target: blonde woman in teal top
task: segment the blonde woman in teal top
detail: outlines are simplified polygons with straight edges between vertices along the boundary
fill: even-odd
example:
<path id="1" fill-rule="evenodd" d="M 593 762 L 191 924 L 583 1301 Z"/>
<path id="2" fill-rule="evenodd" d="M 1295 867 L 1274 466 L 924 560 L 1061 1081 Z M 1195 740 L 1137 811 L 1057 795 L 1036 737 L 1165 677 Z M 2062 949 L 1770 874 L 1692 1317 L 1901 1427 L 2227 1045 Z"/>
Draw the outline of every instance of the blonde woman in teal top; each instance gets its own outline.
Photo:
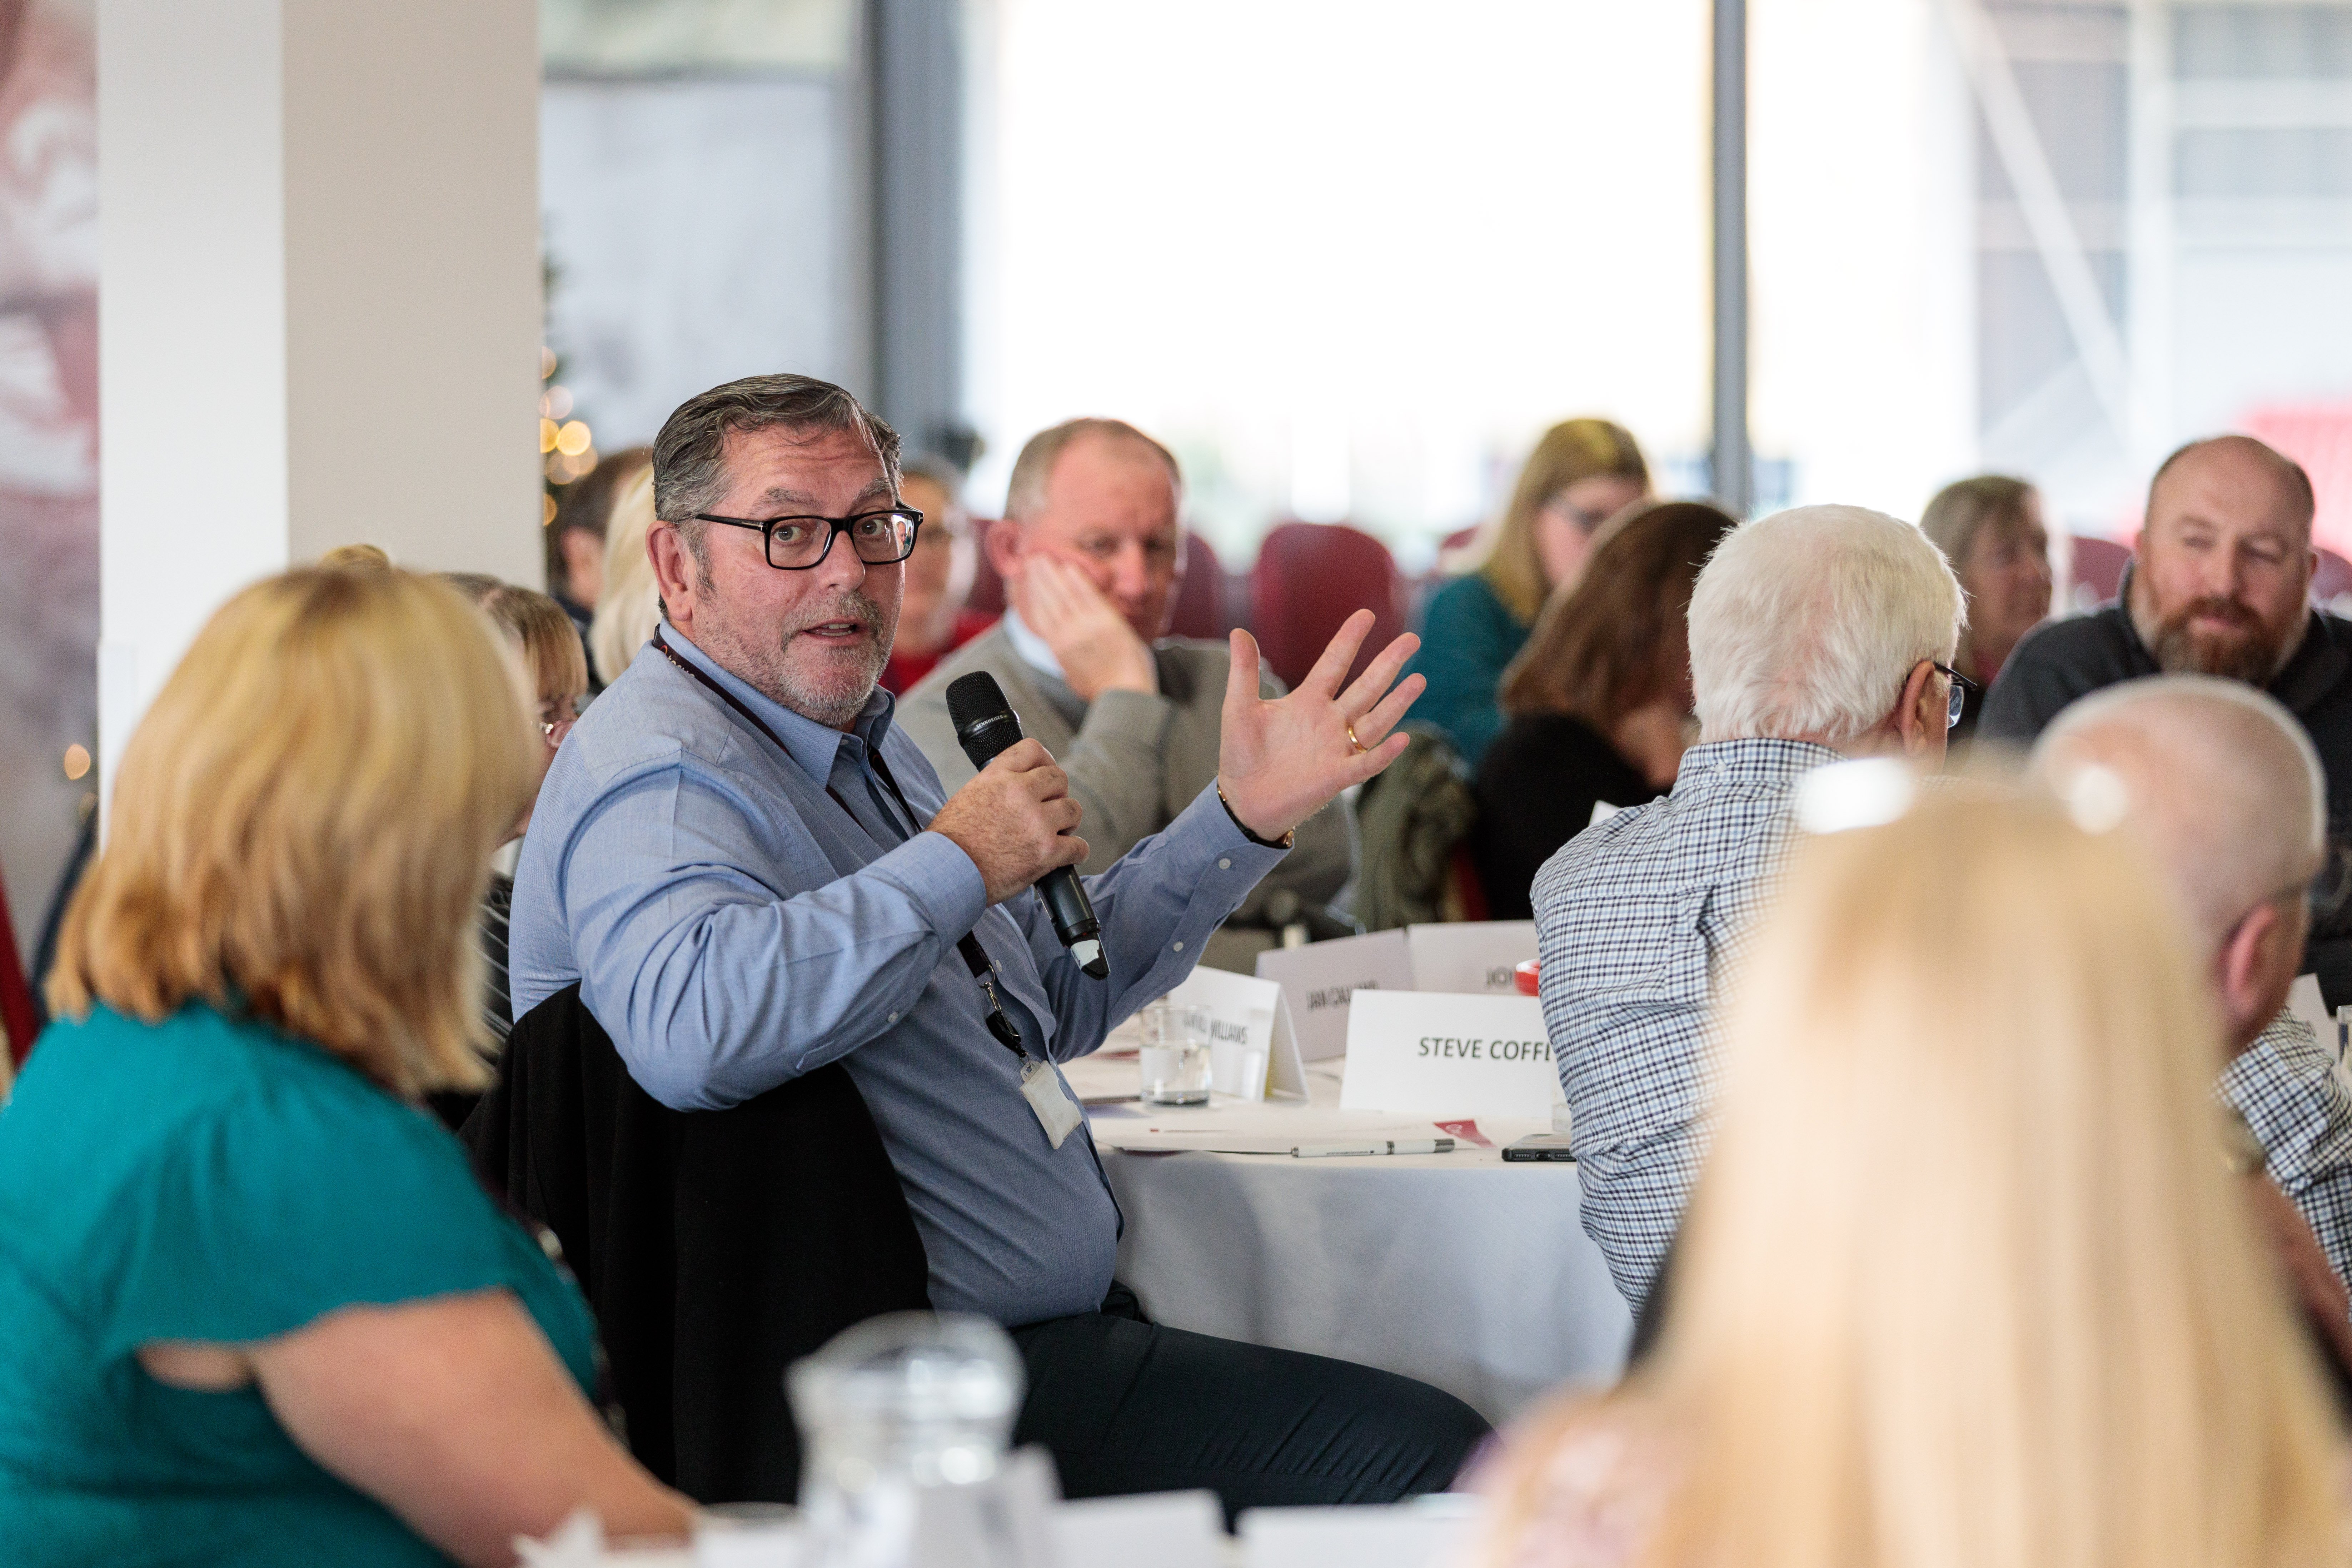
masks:
<path id="1" fill-rule="evenodd" d="M 414 1102 L 425 1089 L 481 1083 L 471 914 L 491 846 L 514 820 L 531 777 L 520 679 L 488 624 L 446 586 L 381 568 L 295 573 L 247 589 L 209 622 L 125 749 L 107 844 L 68 910 L 49 994 L 56 1013 L 0 1122 L 0 1557 L 16 1565 L 509 1563 L 515 1535 L 543 1533 L 585 1505 L 616 1534 L 683 1534 L 688 1505 L 637 1468 L 593 1409 L 594 1330 L 580 1293 L 473 1181 L 461 1148 Z"/>
<path id="2" fill-rule="evenodd" d="M 1547 432 L 1528 458 L 1478 569 L 1448 583 L 1433 595 L 1424 614 L 1422 649 L 1408 669 L 1424 675 L 1428 687 L 1413 707 L 1412 719 L 1442 727 L 1473 768 L 1503 724 L 1496 694 L 1504 670 L 1519 653 L 1551 589 L 1575 579 L 1601 524 L 1651 493 L 1647 465 L 1631 433 L 1609 420 L 1586 417 L 1563 421 Z"/>

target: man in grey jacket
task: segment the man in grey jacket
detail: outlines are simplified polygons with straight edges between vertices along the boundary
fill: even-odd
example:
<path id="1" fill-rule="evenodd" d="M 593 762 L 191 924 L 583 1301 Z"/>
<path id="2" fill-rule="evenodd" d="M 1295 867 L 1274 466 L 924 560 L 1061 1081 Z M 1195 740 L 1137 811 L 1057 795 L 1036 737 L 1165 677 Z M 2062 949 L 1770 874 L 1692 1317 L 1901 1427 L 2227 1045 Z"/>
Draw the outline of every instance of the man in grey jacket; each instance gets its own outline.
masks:
<path id="1" fill-rule="evenodd" d="M 1042 742 L 1068 775 L 1070 795 L 1082 805 L 1091 855 L 1079 869 L 1094 874 L 1169 824 L 1216 774 L 1222 707 L 1231 656 L 1223 645 L 1163 637 L 1183 566 L 1180 468 L 1163 446 L 1123 421 L 1094 418 L 1070 421 L 1034 436 L 1014 463 L 1003 520 L 988 529 L 986 550 L 1007 585 L 1008 611 L 1000 625 L 950 656 L 903 700 L 896 720 L 934 764 L 950 793 L 973 775 L 949 720 L 944 690 L 958 676 L 982 669 L 994 675 L 1029 734 Z M 1204 963 L 1250 972 L 1256 952 L 1276 944 L 1282 924 L 1316 921 L 1351 874 L 1353 849 L 1342 807 L 1334 803 L 1297 826 L 1296 846 L 1207 944 Z M 1269 674 L 1264 695 L 1283 689 Z"/>

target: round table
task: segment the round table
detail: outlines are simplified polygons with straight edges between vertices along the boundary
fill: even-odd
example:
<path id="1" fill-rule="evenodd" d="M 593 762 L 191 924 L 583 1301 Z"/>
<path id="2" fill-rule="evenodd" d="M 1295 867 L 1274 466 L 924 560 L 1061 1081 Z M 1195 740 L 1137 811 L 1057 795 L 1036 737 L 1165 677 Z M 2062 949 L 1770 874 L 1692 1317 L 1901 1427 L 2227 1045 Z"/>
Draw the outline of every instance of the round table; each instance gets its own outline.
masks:
<path id="1" fill-rule="evenodd" d="M 1431 1122 L 1402 1115 L 1339 1110 L 1340 1061 L 1308 1065 L 1309 1101 L 1248 1103 L 1220 1096 L 1202 1108 L 1143 1107 L 1130 1100 L 1087 1105 L 1107 1173 L 1126 1217 L 1118 1269 L 1155 1322 L 1227 1338 L 1338 1357 L 1412 1376 L 1452 1392 L 1499 1424 L 1560 1385 L 1607 1384 L 1620 1372 L 1633 1325 L 1602 1258 L 1580 1225 L 1578 1169 L 1570 1163 L 1504 1163 L 1499 1146 L 1549 1124 L 1481 1118 L 1477 1127 L 1497 1145 L 1440 1155 L 1293 1158 L 1286 1147 L 1372 1137 L 1400 1140 L 1442 1136 Z M 1137 1068 L 1132 1053 L 1111 1050 L 1065 1068 L 1073 1087 L 1088 1102 L 1135 1093 Z M 1214 1152 L 1216 1146 L 1281 1149 L 1279 1153 Z M 1203 1145 L 1178 1152 L 1139 1152 L 1173 1143 Z"/>

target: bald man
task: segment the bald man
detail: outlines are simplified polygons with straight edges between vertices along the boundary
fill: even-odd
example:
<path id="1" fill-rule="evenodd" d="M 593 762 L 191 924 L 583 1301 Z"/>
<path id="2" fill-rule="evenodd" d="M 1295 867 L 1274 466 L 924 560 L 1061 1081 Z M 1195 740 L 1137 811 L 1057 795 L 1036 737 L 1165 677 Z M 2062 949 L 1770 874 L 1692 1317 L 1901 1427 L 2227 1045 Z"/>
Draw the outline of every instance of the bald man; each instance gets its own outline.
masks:
<path id="1" fill-rule="evenodd" d="M 2261 1168 L 2300 1214 L 2309 1231 L 2281 1214 L 2272 1217 L 2292 1264 L 2306 1254 L 2315 1237 L 2333 1277 L 2305 1281 L 2307 1301 L 2323 1284 L 2336 1325 L 2348 1317 L 2340 1280 L 2352 1278 L 2352 1097 L 2334 1069 L 2334 1057 L 2284 1005 L 2304 944 L 2309 885 L 2324 857 L 2326 782 L 2311 742 L 2285 708 L 2244 683 L 2213 677 L 2180 676 L 2130 682 L 2074 704 L 2048 729 L 2032 752 L 2032 770 L 2058 793 L 2093 809 L 2119 808 L 2171 877 L 2198 943 L 2210 955 L 2209 973 L 2229 1053 L 2217 1090 L 2244 1121 L 2262 1153 Z"/>
<path id="2" fill-rule="evenodd" d="M 2268 692 L 2289 710 L 2316 748 L 2326 773 L 2330 839 L 2340 844 L 2352 836 L 2352 623 L 2311 607 L 2313 490 L 2302 468 L 2258 440 L 2231 435 L 2192 442 L 2168 458 L 2151 481 L 2145 526 L 2119 601 L 2088 616 L 2052 622 L 2026 637 L 2006 664 L 1986 699 L 1978 737 L 2029 743 L 2069 704 L 2095 690 L 2158 674 L 2200 674 L 2231 679 Z M 2352 928 L 2330 915 L 2310 935 L 2301 967 L 2316 973 L 2330 1007 L 2352 1004 Z"/>

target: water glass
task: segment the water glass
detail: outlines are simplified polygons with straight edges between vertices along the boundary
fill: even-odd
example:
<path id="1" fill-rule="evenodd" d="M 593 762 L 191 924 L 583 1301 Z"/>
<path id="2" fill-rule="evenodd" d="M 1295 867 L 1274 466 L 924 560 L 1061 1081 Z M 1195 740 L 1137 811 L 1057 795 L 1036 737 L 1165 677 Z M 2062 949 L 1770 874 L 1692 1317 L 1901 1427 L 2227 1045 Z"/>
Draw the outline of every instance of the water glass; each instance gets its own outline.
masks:
<path id="1" fill-rule="evenodd" d="M 1164 996 L 1146 1006 L 1140 1013 L 1140 1098 L 1143 1103 L 1163 1105 L 1202 1105 L 1208 1102 L 1212 1075 L 1209 1019 L 1205 1007 L 1175 1002 Z"/>

